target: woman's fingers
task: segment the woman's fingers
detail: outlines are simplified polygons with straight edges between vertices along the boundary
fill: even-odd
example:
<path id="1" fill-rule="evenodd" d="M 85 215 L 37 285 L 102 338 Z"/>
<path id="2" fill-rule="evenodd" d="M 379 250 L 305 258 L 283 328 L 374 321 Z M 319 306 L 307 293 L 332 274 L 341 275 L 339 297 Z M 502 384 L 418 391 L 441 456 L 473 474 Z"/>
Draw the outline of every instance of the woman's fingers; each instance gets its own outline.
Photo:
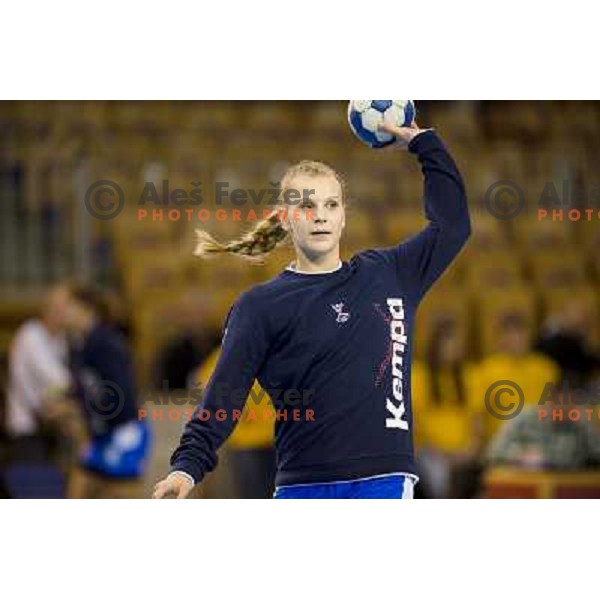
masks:
<path id="1" fill-rule="evenodd" d="M 383 123 L 379 125 L 379 129 L 380 129 L 396 136 L 402 138 L 410 136 L 414 136 L 415 130 L 418 131 L 418 127 L 414 121 L 410 126 L 406 127 L 400 127 L 396 125 L 387 123 Z"/>
<path id="2" fill-rule="evenodd" d="M 181 484 L 179 487 L 178 493 L 177 495 L 177 499 L 185 499 L 187 496 L 189 492 L 189 488 L 185 484 Z"/>
<path id="3" fill-rule="evenodd" d="M 409 127 L 400 127 L 396 125 L 383 122 L 380 126 L 379 124 L 379 129 L 393 135 L 397 138 L 397 144 L 404 148 L 406 148 L 412 139 L 421 131 L 414 120 Z"/>
<path id="4" fill-rule="evenodd" d="M 188 482 L 179 480 L 172 478 L 168 478 L 161 481 L 155 485 L 154 491 L 152 497 L 154 499 L 161 499 L 169 495 L 173 495 L 178 499 L 182 499 L 186 498 L 193 486 L 191 486 Z"/>
<path id="5" fill-rule="evenodd" d="M 398 135 L 400 131 L 401 128 L 397 126 L 383 122 L 379 125 L 379 129 L 386 132 L 394 135 Z"/>
<path id="6" fill-rule="evenodd" d="M 165 497 L 168 493 L 172 491 L 170 482 L 163 480 L 156 484 L 153 495 L 153 499 L 161 499 Z"/>

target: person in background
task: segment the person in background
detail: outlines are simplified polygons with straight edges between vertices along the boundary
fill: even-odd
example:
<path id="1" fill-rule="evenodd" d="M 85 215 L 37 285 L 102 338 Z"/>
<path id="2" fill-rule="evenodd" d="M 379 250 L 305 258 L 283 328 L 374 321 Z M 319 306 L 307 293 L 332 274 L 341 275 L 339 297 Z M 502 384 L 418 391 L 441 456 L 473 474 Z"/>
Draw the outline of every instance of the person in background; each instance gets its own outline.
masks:
<path id="1" fill-rule="evenodd" d="M 470 402 L 472 409 L 482 417 L 484 443 L 487 444 L 507 421 L 499 418 L 490 412 L 486 405 L 485 398 L 488 393 L 490 404 L 495 411 L 502 414 L 502 407 L 518 402 L 518 390 L 511 388 L 510 392 L 504 391 L 508 386 L 501 387 L 498 382 L 507 381 L 516 383 L 522 391 L 524 405 L 537 405 L 547 383 L 557 383 L 560 375 L 558 366 L 547 357 L 531 349 L 530 340 L 530 332 L 525 317 L 519 313 L 507 313 L 500 316 L 497 324 L 498 340 L 498 351 L 486 357 L 474 366 Z"/>
<path id="2" fill-rule="evenodd" d="M 206 325 L 207 315 L 207 301 L 200 295 L 196 293 L 192 293 L 182 298 L 177 307 L 170 318 L 171 323 L 177 328 L 177 332 L 167 340 L 165 344 L 159 351 L 154 385 L 158 389 L 164 389 L 165 385 L 170 390 L 185 389 L 191 376 L 209 355 L 213 347 L 218 341 L 217 336 L 213 330 Z"/>
<path id="3" fill-rule="evenodd" d="M 584 386 L 590 383 L 593 377 L 598 375 L 600 368 L 600 357 L 588 344 L 588 336 L 590 324 L 585 308 L 576 297 L 564 306 L 561 313 L 550 316 L 543 328 L 541 336 L 535 345 L 535 349 L 557 363 L 561 370 L 561 376 L 577 383 L 578 386 Z"/>
<path id="4" fill-rule="evenodd" d="M 465 360 L 464 346 L 455 321 L 443 320 L 434 325 L 428 342 L 425 360 L 414 362 L 412 374 L 412 386 L 415 410 L 416 428 L 416 442 L 421 466 L 424 495 L 431 498 L 471 497 L 475 495 L 478 485 L 481 424 L 468 403 L 468 391 L 472 367 Z"/>
<path id="5" fill-rule="evenodd" d="M 576 387 L 578 378 L 565 380 L 556 386 L 549 386 L 544 402 L 538 406 L 528 407 L 513 420 L 508 421 L 492 441 L 487 452 L 487 460 L 490 466 L 510 466 L 533 470 L 572 470 L 597 469 L 600 465 L 600 432 L 596 431 L 586 413 L 586 408 L 592 413 L 597 406 L 589 402 L 590 398 L 582 397 Z"/>
<path id="6" fill-rule="evenodd" d="M 57 286 L 51 289 L 43 303 L 40 316 L 26 321 L 16 332 L 9 349 L 9 371 L 8 378 L 6 427 L 11 443 L 11 453 L 17 460 L 47 460 L 55 448 L 61 434 L 54 429 L 46 427 L 45 413 L 52 403 L 70 387 L 71 382 L 67 361 L 68 350 L 63 328 L 65 321 L 68 294 L 65 286 Z"/>
<path id="7" fill-rule="evenodd" d="M 262 499 L 271 498 L 273 494 L 276 468 L 274 441 L 275 412 L 269 396 L 255 379 L 249 398 L 246 403 L 239 423 L 227 441 L 228 456 L 231 467 L 237 497 L 247 499 Z M 220 347 L 217 347 L 209 356 L 200 368 L 194 383 L 205 388 L 219 359 Z"/>
<path id="8" fill-rule="evenodd" d="M 69 284 L 66 318 L 71 344 L 70 365 L 74 382 L 74 394 L 82 410 L 88 431 L 89 441 L 84 450 L 80 463 L 74 471 L 70 483 L 70 496 L 76 498 L 142 498 L 142 480 L 150 445 L 150 433 L 147 424 L 138 418 L 135 382 L 130 352 L 121 334 L 110 325 L 110 316 L 102 294 L 91 286 L 78 283 Z"/>

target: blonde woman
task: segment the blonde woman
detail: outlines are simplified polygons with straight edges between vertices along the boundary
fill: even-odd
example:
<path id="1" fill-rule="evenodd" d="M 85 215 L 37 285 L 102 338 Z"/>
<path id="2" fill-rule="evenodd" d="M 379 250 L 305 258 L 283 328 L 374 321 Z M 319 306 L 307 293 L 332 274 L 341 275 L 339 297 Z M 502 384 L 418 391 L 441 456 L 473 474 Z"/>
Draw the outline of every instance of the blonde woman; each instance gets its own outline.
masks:
<path id="1" fill-rule="evenodd" d="M 184 498 L 217 463 L 217 450 L 235 427 L 239 398 L 246 398 L 255 378 L 269 394 L 281 388 L 310 399 L 310 410 L 299 410 L 300 419 L 278 418 L 275 426 L 277 467 L 275 498 L 411 498 L 418 476 L 414 458 L 410 385 L 411 349 L 415 311 L 423 296 L 460 251 L 471 232 L 464 183 L 450 155 L 434 131 L 420 130 L 415 122 L 409 127 L 381 126 L 419 159 L 424 176 L 425 211 L 430 224 L 416 236 L 394 247 L 362 251 L 346 262 L 340 259 L 340 240 L 346 221 L 344 191 L 340 175 L 322 163 L 305 161 L 289 168 L 282 181 L 282 191 L 295 190 L 303 195 L 298 219 L 269 218 L 243 239 L 222 245 L 200 231 L 197 255 L 228 253 L 249 257 L 264 256 L 290 235 L 295 250 L 296 260 L 278 276 L 243 293 L 228 313 L 220 358 L 205 392 L 203 409 L 208 418 L 191 418 L 171 459 L 172 472 L 155 487 L 154 498 L 173 496 Z"/>

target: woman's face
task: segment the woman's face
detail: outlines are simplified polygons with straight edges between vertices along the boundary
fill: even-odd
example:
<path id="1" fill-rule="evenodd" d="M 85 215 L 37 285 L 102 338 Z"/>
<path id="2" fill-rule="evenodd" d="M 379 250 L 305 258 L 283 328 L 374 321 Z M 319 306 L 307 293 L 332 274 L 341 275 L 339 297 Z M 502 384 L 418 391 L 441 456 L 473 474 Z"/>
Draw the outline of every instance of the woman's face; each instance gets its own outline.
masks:
<path id="1" fill-rule="evenodd" d="M 46 301 L 43 311 L 44 320 L 51 331 L 59 331 L 67 326 L 67 309 L 69 298 L 68 290 L 63 286 L 58 286 L 52 289 Z"/>
<path id="2" fill-rule="evenodd" d="M 529 333 L 525 326 L 517 325 L 512 325 L 505 328 L 500 337 L 500 344 L 501 350 L 508 354 L 515 355 L 522 355 L 527 353 L 530 344 Z"/>
<path id="3" fill-rule="evenodd" d="M 83 304 L 78 301 L 71 295 L 69 295 L 67 300 L 65 313 L 67 329 L 75 333 L 80 331 L 85 328 L 88 312 Z"/>
<path id="4" fill-rule="evenodd" d="M 345 212 L 340 184 L 334 176 L 312 176 L 298 175 L 291 180 L 287 188 L 297 190 L 303 199 L 296 205 L 286 205 L 288 212 L 288 219 L 283 224 L 290 232 L 295 248 L 310 259 L 320 258 L 334 252 L 339 254 L 339 244 L 342 232 L 345 225 Z"/>

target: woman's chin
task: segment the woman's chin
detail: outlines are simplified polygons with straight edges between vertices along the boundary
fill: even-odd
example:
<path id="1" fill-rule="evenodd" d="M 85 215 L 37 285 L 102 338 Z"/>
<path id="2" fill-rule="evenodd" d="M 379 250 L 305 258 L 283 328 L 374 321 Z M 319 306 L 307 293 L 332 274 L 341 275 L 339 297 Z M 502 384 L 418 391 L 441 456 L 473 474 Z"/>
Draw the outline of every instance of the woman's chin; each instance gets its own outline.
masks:
<path id="1" fill-rule="evenodd" d="M 335 244 L 330 240 L 323 240 L 319 241 L 313 241 L 308 245 L 306 249 L 308 254 L 314 257 L 321 257 L 331 253 L 331 252 L 335 250 Z"/>

